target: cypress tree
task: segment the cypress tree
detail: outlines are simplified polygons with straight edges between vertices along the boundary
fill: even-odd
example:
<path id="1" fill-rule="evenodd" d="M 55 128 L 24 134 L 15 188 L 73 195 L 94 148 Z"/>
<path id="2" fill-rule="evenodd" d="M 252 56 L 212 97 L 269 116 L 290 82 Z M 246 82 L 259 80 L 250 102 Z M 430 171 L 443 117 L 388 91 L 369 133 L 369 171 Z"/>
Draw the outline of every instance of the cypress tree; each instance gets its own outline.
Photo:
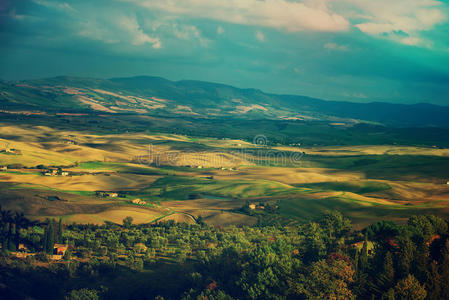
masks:
<path id="1" fill-rule="evenodd" d="M 449 239 L 447 239 L 444 246 L 443 245 L 441 260 L 440 266 L 441 282 L 441 287 L 443 299 L 449 299 Z"/>
<path id="2" fill-rule="evenodd" d="M 51 254 L 53 252 L 54 246 L 54 232 L 55 234 L 54 225 L 54 221 L 51 221 L 48 227 L 48 232 L 47 245 L 46 249 L 47 253 Z"/>
<path id="3" fill-rule="evenodd" d="M 392 289 L 394 286 L 394 268 L 392 255 L 389 251 L 385 254 L 382 272 L 378 275 L 377 280 L 373 285 L 373 290 L 377 292 L 378 294 L 382 294 L 382 299 L 391 299 L 391 292 L 395 293 Z"/>
<path id="4" fill-rule="evenodd" d="M 47 253 L 48 251 L 48 227 L 45 227 L 44 232 L 42 247 L 43 245 L 43 251 Z"/>
<path id="5" fill-rule="evenodd" d="M 415 254 L 416 247 L 414 243 L 408 238 L 407 238 L 400 242 L 400 248 L 398 264 L 400 277 L 405 277 L 409 274 L 410 274 L 411 265 Z"/>
<path id="6" fill-rule="evenodd" d="M 62 233 L 63 233 L 62 218 L 59 219 L 57 234 L 58 234 L 58 238 L 57 241 L 58 243 L 62 243 L 63 242 Z"/>
<path id="7" fill-rule="evenodd" d="M 394 279 L 394 269 L 393 260 L 391 252 L 388 251 L 385 256 L 385 260 L 384 262 L 382 278 L 384 278 L 385 282 L 392 283 Z"/>
<path id="8" fill-rule="evenodd" d="M 365 234 L 365 239 L 359 258 L 359 263 L 358 265 L 361 272 L 366 271 L 368 267 L 368 242 L 367 237 Z"/>

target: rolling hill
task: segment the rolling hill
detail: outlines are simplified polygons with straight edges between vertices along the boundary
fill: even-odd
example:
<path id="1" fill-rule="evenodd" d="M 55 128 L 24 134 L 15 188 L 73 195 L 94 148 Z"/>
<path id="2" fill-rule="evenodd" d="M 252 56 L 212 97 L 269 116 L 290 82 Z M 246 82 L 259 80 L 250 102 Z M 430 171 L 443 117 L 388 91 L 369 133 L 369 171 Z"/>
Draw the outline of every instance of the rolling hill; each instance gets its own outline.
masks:
<path id="1" fill-rule="evenodd" d="M 407 105 L 376 102 L 370 103 L 357 103 L 338 101 L 328 101 L 295 95 L 280 95 L 265 93 L 256 89 L 241 89 L 226 85 L 192 80 L 172 81 L 158 77 L 142 76 L 126 78 L 98 79 L 61 76 L 47 79 L 16 81 L 12 82 L 0 81 L 0 111 L 11 111 L 85 113 L 118 114 L 133 114 L 163 116 L 179 116 L 215 119 L 226 118 L 255 120 L 260 119 L 314 121 L 324 121 L 347 124 L 370 123 L 401 127 L 449 127 L 449 107 L 424 104 Z"/>

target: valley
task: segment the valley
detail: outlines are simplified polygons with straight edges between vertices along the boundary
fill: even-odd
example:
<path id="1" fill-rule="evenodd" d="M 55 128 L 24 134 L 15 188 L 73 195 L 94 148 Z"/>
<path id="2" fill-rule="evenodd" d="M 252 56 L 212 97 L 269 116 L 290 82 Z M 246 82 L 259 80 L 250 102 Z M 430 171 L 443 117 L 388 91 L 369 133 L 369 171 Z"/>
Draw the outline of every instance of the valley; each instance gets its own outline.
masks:
<path id="1" fill-rule="evenodd" d="M 0 126 L 0 147 L 20 150 L 20 154 L 0 153 L 0 165 L 7 168 L 0 171 L 1 193 L 1 205 L 6 208 L 24 212 L 26 216 L 36 220 L 61 217 L 68 224 L 72 222 L 100 224 L 106 221 L 120 224 L 125 217 L 131 216 L 136 224 L 145 224 L 168 220 L 196 223 L 199 219 L 210 225 L 298 224 L 312 220 L 329 208 L 344 212 L 358 229 L 379 219 L 404 221 L 411 215 L 424 212 L 444 216 L 448 215 L 449 193 L 448 177 L 449 150 L 430 146 L 400 145 L 382 145 L 300 146 L 269 143 L 264 135 L 262 145 L 250 140 L 224 138 L 200 137 L 151 131 L 99 134 L 87 126 L 78 131 L 63 129 L 64 123 L 58 120 L 53 127 L 8 123 Z M 62 175 L 48 173 L 59 168 Z"/>

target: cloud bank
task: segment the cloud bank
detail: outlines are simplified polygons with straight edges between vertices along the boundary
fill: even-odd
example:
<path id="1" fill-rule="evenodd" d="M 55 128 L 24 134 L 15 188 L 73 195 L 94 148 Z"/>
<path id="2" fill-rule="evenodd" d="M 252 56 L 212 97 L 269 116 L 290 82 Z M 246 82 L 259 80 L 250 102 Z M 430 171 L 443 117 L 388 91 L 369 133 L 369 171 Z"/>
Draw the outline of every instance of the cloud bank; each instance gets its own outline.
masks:
<path id="1" fill-rule="evenodd" d="M 294 2 L 283 0 L 267 0 L 263 1 L 257 0 L 173 0 L 169 1 L 163 0 L 124 0 L 124 1 L 133 3 L 151 10 L 157 10 L 172 14 L 183 15 L 187 15 L 191 17 L 204 18 L 225 22 L 243 25 L 259 26 L 280 29 L 295 32 L 307 30 L 312 31 L 333 32 L 344 31 L 348 29 L 350 23 L 344 17 L 329 10 L 325 2 L 318 6 L 313 3 L 308 3 Z"/>

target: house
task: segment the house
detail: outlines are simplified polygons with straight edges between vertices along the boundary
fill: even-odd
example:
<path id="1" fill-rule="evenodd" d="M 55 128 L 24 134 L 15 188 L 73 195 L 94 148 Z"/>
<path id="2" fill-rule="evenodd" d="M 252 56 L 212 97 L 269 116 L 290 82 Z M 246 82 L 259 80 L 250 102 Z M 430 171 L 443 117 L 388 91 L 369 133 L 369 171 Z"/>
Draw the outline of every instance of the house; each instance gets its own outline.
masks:
<path id="1" fill-rule="evenodd" d="M 256 209 L 256 204 L 252 203 L 251 204 L 250 203 L 248 207 L 253 210 Z"/>
<path id="2" fill-rule="evenodd" d="M 10 148 L 6 147 L 8 148 L 6 148 L 1 152 L 15 154 L 17 155 L 21 155 L 22 154 L 21 150 Z"/>
<path id="3" fill-rule="evenodd" d="M 132 202 L 134 204 L 143 205 L 147 204 L 147 202 L 140 200 L 142 199 L 137 198 L 135 199 L 133 199 Z"/>
<path id="4" fill-rule="evenodd" d="M 196 168 L 201 169 L 204 167 L 200 165 Z"/>
<path id="5" fill-rule="evenodd" d="M 8 167 L 7 169 L 7 166 L 0 166 L 0 171 L 7 171 Z"/>
<path id="6" fill-rule="evenodd" d="M 352 244 L 350 245 L 355 248 L 360 251 L 361 251 L 363 247 L 365 242 L 364 241 L 360 241 Z M 371 241 L 367 241 L 367 250 L 369 255 L 373 254 L 374 250 L 374 245 Z"/>
<path id="7" fill-rule="evenodd" d="M 66 171 L 62 171 L 64 172 L 61 172 L 61 176 L 68 176 L 69 174 L 70 173 Z"/>
<path id="8" fill-rule="evenodd" d="M 54 248 L 53 253 L 55 255 L 63 255 L 61 256 L 65 255 L 66 252 L 68 248 L 68 245 L 64 244 L 54 244 Z"/>
<path id="9" fill-rule="evenodd" d="M 133 248 L 134 248 L 134 250 L 138 253 L 143 253 L 147 252 L 148 247 L 144 244 L 142 243 L 138 243 L 136 244 L 135 244 Z"/>
<path id="10" fill-rule="evenodd" d="M 24 244 L 20 243 L 18 246 L 17 250 L 21 252 L 25 252 L 29 250 L 28 249 Z"/>
<path id="11" fill-rule="evenodd" d="M 56 169 L 51 169 L 44 172 L 45 177 L 46 176 L 56 176 L 58 172 Z"/>
<path id="12" fill-rule="evenodd" d="M 118 193 L 114 192 L 108 192 L 100 191 L 96 191 L 96 196 L 101 197 L 118 197 L 119 195 Z"/>

